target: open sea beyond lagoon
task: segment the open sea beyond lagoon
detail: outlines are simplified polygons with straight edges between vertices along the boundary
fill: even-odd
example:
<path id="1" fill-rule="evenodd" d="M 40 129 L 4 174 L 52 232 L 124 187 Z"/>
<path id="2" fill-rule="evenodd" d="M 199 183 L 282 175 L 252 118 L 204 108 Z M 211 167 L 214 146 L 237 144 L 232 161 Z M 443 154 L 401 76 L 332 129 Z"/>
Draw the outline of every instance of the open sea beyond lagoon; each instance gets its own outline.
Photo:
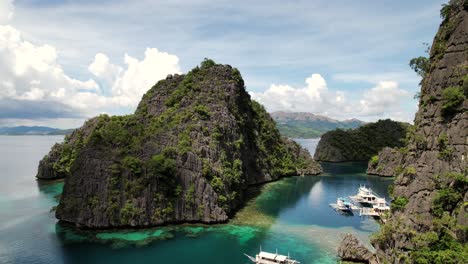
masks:
<path id="1" fill-rule="evenodd" d="M 392 179 L 365 175 L 366 163 L 322 163 L 325 173 L 319 176 L 292 177 L 258 187 L 258 190 L 252 190 L 252 198 L 243 209 L 239 211 L 229 223 L 216 225 L 192 225 L 170 226 L 139 230 L 77 231 L 69 227 L 57 223 L 53 210 L 63 187 L 63 181 L 43 182 L 35 179 L 38 162 L 50 149 L 54 143 L 63 141 L 63 136 L 0 136 L 0 263 L 202 263 L 250 263 L 244 254 L 255 255 L 261 246 L 263 250 L 288 254 L 302 263 L 336 263 L 336 249 L 344 234 L 351 233 L 356 234 L 363 241 L 369 241 L 368 236 L 379 229 L 378 223 L 371 218 L 338 214 L 328 205 L 337 201 L 336 197 L 354 195 L 360 184 L 367 184 L 379 195 L 388 198 L 387 189 Z M 299 139 L 296 141 L 313 153 L 319 139 Z"/>

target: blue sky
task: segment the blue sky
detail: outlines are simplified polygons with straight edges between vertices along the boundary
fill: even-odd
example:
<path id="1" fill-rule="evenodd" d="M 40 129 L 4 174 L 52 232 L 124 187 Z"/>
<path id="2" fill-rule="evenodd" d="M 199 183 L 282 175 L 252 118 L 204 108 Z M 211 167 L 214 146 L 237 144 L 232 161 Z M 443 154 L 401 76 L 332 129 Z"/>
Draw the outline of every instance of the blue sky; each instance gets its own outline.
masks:
<path id="1" fill-rule="evenodd" d="M 369 121 L 390 117 L 398 120 L 411 121 L 417 108 L 413 96 L 418 90 L 419 77 L 407 66 L 412 57 L 424 55 L 423 42 L 431 42 L 440 22 L 439 10 L 444 1 L 428 0 L 406 1 L 395 0 L 335 1 L 208 1 L 204 0 L 182 1 L 133 1 L 11 0 L 0 1 L 0 56 L 0 69 L 6 69 L 0 78 L 0 125 L 41 124 L 63 127 L 79 126 L 85 119 L 102 112 L 113 114 L 131 113 L 142 94 L 156 81 L 171 73 L 188 71 L 206 57 L 239 68 L 253 98 L 261 102 L 271 111 L 304 111 L 327 115 L 338 119 L 357 118 Z"/>

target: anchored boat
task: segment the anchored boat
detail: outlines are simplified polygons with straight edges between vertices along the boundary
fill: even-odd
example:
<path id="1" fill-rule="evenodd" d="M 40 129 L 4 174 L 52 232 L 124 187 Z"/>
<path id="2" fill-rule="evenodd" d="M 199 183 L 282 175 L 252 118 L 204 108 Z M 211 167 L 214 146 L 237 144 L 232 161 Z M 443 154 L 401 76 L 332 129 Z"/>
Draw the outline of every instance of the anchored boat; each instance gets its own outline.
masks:
<path id="1" fill-rule="evenodd" d="M 337 202 L 334 204 L 330 204 L 331 207 L 337 211 L 352 213 L 352 210 L 358 210 L 359 208 L 354 205 L 347 199 L 343 197 L 339 197 L 338 199 L 337 197 Z"/>
<path id="2" fill-rule="evenodd" d="M 363 205 L 370 206 L 372 206 L 378 203 L 378 201 L 376 201 L 380 198 L 373 192 L 371 188 L 368 188 L 364 185 L 360 185 L 358 192 L 355 196 L 350 196 L 349 198 L 354 201 Z"/>
<path id="3" fill-rule="evenodd" d="M 382 217 L 386 212 L 390 211 L 390 207 L 386 201 L 386 199 L 384 198 L 377 198 L 376 203 L 371 206 L 373 207 L 365 207 L 361 208 L 360 213 L 360 215 L 363 215 L 377 217 Z"/>
<path id="4" fill-rule="evenodd" d="M 273 253 L 265 252 L 260 249 L 260 251 L 256 256 L 255 258 L 246 254 L 243 255 L 247 256 L 253 263 L 260 264 L 298 264 L 301 262 L 291 259 L 288 253 L 288 256 L 278 254 L 277 252 Z"/>
<path id="5" fill-rule="evenodd" d="M 348 197 L 354 202 L 362 204 L 367 207 L 358 208 L 360 209 L 359 214 L 365 216 L 382 217 L 386 212 L 390 211 L 390 207 L 385 198 L 381 198 L 374 192 L 369 188 L 364 185 L 360 185 L 358 192 L 355 196 Z"/>

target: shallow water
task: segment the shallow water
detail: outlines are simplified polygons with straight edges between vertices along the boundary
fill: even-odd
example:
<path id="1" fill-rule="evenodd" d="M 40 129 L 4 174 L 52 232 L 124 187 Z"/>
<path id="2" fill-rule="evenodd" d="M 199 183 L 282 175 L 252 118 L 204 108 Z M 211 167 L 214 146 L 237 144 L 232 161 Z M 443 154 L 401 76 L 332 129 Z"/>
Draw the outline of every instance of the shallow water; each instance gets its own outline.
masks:
<path id="1" fill-rule="evenodd" d="M 335 250 L 344 233 L 352 232 L 368 242 L 368 235 L 380 228 L 373 219 L 341 215 L 332 210 L 328 205 L 335 202 L 337 197 L 354 194 L 360 184 L 370 185 L 378 194 L 386 196 L 391 179 L 365 175 L 365 164 L 356 163 L 332 164 L 328 163 L 322 164 L 326 173 L 320 176 L 296 177 L 288 178 L 263 186 L 259 195 L 247 203 L 228 224 L 208 226 L 198 225 L 171 226 L 142 230 L 87 232 L 78 232 L 68 227 L 57 224 L 53 214 L 50 209 L 57 204 L 56 196 L 61 193 L 63 182 L 38 182 L 34 179 L 38 162 L 54 143 L 62 140 L 61 136 L 0 136 L 0 219 L 0 263 L 238 263 L 249 263 L 243 253 L 254 255 L 261 246 L 265 250 L 288 254 L 302 263 L 336 263 Z M 318 139 L 302 140 L 297 141 L 313 152 Z"/>

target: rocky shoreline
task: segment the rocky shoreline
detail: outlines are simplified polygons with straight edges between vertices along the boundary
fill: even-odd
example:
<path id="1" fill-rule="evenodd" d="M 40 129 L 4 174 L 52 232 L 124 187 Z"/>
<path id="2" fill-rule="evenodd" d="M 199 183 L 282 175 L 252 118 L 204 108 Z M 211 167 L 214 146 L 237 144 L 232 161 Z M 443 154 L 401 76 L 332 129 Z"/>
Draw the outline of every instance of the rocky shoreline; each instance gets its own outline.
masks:
<path id="1" fill-rule="evenodd" d="M 358 238 L 351 234 L 346 234 L 339 246 L 337 250 L 339 258 L 343 261 L 347 261 L 355 263 L 362 263 L 375 264 L 379 263 L 377 258 L 375 254 L 366 247 L 362 245 Z"/>

